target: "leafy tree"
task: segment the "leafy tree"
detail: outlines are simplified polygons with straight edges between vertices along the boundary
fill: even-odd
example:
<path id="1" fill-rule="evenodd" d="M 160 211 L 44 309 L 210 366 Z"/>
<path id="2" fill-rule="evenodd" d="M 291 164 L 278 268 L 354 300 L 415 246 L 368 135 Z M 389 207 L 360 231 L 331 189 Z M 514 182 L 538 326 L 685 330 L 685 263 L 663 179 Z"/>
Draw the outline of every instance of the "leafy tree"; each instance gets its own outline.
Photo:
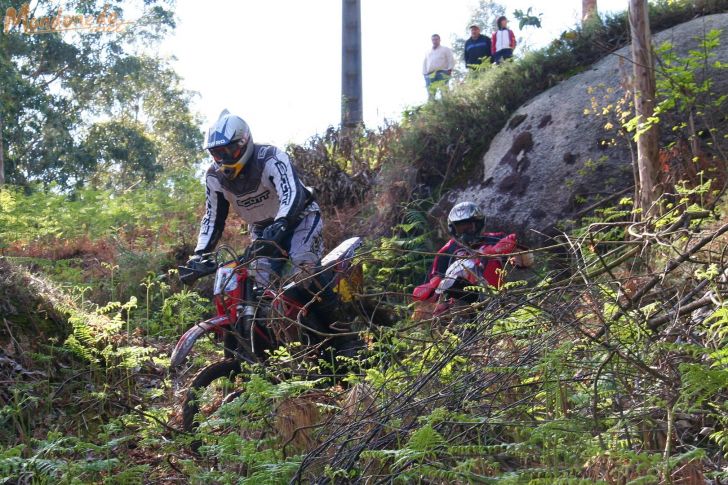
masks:
<path id="1" fill-rule="evenodd" d="M 84 148 L 98 167 L 98 171 L 94 178 L 95 182 L 111 187 L 118 185 L 127 186 L 135 183 L 137 174 L 147 181 L 151 181 L 162 168 L 157 162 L 158 151 L 153 140 L 149 137 L 141 123 L 126 119 L 127 120 L 101 122 L 92 126 L 86 139 Z"/>
<path id="2" fill-rule="evenodd" d="M 46 184 L 55 183 L 61 188 L 78 187 L 90 180 L 100 164 L 106 165 L 110 155 L 127 178 L 137 173 L 139 180 L 151 178 L 161 167 L 189 165 L 199 157 L 199 134 L 194 116 L 189 109 L 190 94 L 180 87 L 179 78 L 165 61 L 138 55 L 139 47 L 155 44 L 175 26 L 169 2 L 150 0 L 144 2 L 144 10 L 139 20 L 122 32 L 95 32 L 91 30 L 30 35 L 23 32 L 23 25 L 4 25 L 9 30 L 0 37 L 0 150 L 6 181 L 24 186 L 36 181 Z M 96 18 L 113 13 L 126 21 L 122 5 L 109 6 L 102 0 L 72 0 L 62 5 L 64 14 L 84 14 Z M 40 0 L 28 13 L 29 18 L 56 15 L 58 6 L 49 0 Z M 124 130 L 134 138 L 119 150 L 112 147 Z M 155 156 L 143 163 L 137 158 L 130 160 L 119 158 L 125 151 L 128 156 Z M 0 11 L 18 7 L 15 2 L 0 0 Z"/>
<path id="3" fill-rule="evenodd" d="M 158 163 L 166 169 L 186 167 L 200 158 L 199 148 L 201 135 L 197 127 L 198 121 L 188 108 L 193 94 L 181 88 L 181 80 L 178 74 L 160 59 L 147 56 L 130 56 L 117 59 L 109 68 L 101 80 L 101 86 L 94 100 L 94 104 L 104 107 L 106 115 L 132 119 L 149 133 L 158 150 Z"/>

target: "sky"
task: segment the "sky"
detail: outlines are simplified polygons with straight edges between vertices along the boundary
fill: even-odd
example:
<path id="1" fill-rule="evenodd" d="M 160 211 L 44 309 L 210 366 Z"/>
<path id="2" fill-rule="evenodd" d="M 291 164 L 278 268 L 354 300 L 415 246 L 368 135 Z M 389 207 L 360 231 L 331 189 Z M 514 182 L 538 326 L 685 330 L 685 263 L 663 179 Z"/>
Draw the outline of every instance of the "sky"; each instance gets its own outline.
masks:
<path id="1" fill-rule="evenodd" d="M 193 107 L 202 117 L 205 131 L 224 108 L 243 117 L 249 124 L 256 142 L 284 145 L 290 142 L 300 142 L 340 122 L 341 30 L 341 0 L 209 0 L 203 3 L 195 0 L 177 0 L 177 29 L 160 47 L 161 54 L 174 57 L 173 66 L 182 77 L 186 88 L 197 93 Z M 443 45 L 450 46 L 454 37 L 468 37 L 467 26 L 477 0 L 362 0 L 362 55 L 364 122 L 370 128 L 381 125 L 385 119 L 398 120 L 403 109 L 427 101 L 421 69 L 424 54 L 431 47 L 430 35 L 439 32 Z M 535 47 L 542 46 L 578 22 L 582 0 L 502 1 L 517 37 Z M 513 10 L 533 8 L 533 13 L 542 13 L 542 29 L 525 28 L 521 33 L 513 19 Z M 626 10 L 628 0 L 599 0 L 600 13 Z"/>

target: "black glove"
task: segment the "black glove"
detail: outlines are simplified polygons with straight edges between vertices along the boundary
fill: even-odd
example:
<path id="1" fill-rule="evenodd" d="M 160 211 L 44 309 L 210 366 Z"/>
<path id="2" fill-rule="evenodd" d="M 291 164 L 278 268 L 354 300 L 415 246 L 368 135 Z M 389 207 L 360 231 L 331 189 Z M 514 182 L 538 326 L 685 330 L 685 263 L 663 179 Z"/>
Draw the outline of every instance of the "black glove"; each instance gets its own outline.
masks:
<path id="1" fill-rule="evenodd" d="M 199 278 L 198 274 L 194 271 L 195 265 L 201 261 L 202 257 L 199 255 L 193 255 L 188 259 L 187 263 L 183 266 L 178 267 L 178 273 L 180 281 L 185 285 L 190 285 Z"/>
<path id="2" fill-rule="evenodd" d="M 204 260 L 201 255 L 196 254 L 191 256 L 185 266 L 178 267 L 179 277 L 181 282 L 186 285 L 189 285 L 193 283 L 202 276 L 210 274 L 216 270 L 216 264 L 214 261 Z"/>
<path id="3" fill-rule="evenodd" d="M 261 237 L 262 240 L 272 241 L 279 245 L 285 236 L 288 228 L 288 222 L 282 218 L 277 220 L 263 230 Z"/>

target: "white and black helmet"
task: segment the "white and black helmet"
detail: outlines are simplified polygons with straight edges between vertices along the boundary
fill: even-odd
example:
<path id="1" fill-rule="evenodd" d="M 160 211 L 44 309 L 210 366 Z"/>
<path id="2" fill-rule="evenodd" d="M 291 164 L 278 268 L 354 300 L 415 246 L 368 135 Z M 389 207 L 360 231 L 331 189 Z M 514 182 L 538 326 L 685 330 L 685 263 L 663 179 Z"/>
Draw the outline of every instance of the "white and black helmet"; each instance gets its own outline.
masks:
<path id="1" fill-rule="evenodd" d="M 465 243 L 473 242 L 477 239 L 485 224 L 485 216 L 478 205 L 472 202 L 467 201 L 456 204 L 451 210 L 448 216 L 448 229 L 451 235 L 457 239 Z M 456 225 L 461 225 L 472 221 L 472 223 L 466 232 L 458 232 Z"/>
<path id="2" fill-rule="evenodd" d="M 248 125 L 241 117 L 231 114 L 225 108 L 215 123 L 209 130 L 204 148 L 210 151 L 220 171 L 227 177 L 231 179 L 237 176 L 251 157 L 254 147 L 250 130 Z"/>

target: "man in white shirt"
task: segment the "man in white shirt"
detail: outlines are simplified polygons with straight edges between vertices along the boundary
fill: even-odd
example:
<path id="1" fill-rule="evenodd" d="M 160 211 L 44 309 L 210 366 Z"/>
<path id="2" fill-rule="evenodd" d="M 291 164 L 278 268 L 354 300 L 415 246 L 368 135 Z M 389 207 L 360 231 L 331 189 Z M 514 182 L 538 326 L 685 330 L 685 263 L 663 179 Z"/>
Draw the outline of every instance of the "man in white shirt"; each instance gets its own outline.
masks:
<path id="1" fill-rule="evenodd" d="M 451 49 L 440 45 L 440 37 L 437 33 L 432 36 L 432 49 L 426 55 L 423 64 L 423 75 L 424 75 L 429 98 L 433 99 L 437 90 L 448 82 L 452 73 L 455 63 L 454 57 Z"/>

